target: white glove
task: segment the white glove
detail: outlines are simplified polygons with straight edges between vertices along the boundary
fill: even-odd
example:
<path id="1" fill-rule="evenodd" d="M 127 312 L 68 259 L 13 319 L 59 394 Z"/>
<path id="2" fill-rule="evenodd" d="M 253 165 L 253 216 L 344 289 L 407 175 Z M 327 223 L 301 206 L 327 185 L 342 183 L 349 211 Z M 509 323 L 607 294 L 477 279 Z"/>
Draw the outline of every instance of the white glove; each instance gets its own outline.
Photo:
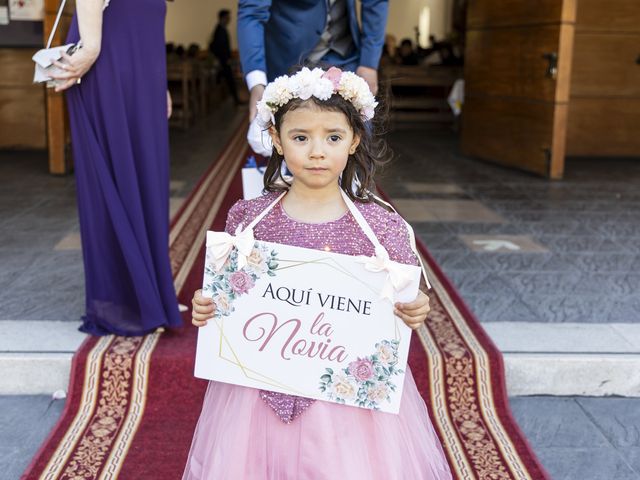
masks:
<path id="1" fill-rule="evenodd" d="M 273 146 L 271 138 L 268 132 L 259 125 L 255 117 L 250 124 L 247 135 L 247 141 L 254 152 L 259 155 L 269 158 L 272 154 Z"/>

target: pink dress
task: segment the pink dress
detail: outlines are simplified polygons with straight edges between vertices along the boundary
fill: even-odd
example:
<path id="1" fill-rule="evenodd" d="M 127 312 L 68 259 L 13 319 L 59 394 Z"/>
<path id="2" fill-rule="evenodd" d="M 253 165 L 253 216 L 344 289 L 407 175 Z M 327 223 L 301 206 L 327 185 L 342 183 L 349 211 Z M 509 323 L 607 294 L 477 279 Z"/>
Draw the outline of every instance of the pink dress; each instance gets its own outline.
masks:
<path id="1" fill-rule="evenodd" d="M 407 370 L 399 415 L 391 414 L 216 382 L 209 383 L 182 480 L 338 480 L 382 479 L 387 480 L 451 480 L 449 467 L 411 373 Z M 334 221 L 316 224 L 301 223 L 290 218 L 278 203 L 254 229 L 255 239 L 309 248 L 327 250 L 352 255 L 374 255 L 374 248 L 349 212 Z M 375 204 L 356 203 L 359 209 L 392 259 L 401 263 L 416 264 L 417 260 L 410 247 L 406 228 L 400 217 Z M 241 222 L 244 227 L 278 197 L 272 193 L 252 200 L 238 202 L 229 210 L 226 231 L 233 234 Z"/>

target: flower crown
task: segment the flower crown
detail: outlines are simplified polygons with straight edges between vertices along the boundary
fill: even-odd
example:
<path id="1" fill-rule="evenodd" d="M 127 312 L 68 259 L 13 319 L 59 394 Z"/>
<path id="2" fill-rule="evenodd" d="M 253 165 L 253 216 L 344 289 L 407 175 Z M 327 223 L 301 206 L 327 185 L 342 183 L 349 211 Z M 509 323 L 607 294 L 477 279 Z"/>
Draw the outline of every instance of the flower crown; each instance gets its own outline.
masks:
<path id="1" fill-rule="evenodd" d="M 266 86 L 262 99 L 257 102 L 257 119 L 263 126 L 274 125 L 275 121 L 274 115 L 278 109 L 294 98 L 306 100 L 313 96 L 322 101 L 326 101 L 335 93 L 350 101 L 366 121 L 373 118 L 375 108 L 378 104 L 364 79 L 351 72 L 343 72 L 338 68 L 332 67 L 326 71 L 319 68 L 310 69 L 305 66 L 302 70 L 291 76 L 284 75 L 277 78 Z"/>

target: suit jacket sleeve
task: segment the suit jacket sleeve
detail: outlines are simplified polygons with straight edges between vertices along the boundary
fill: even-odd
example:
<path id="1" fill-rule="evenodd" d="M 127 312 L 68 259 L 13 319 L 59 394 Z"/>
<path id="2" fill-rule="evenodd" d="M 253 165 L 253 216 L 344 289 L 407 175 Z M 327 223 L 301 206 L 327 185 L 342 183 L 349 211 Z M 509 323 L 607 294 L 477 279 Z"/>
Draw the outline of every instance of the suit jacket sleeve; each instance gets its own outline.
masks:
<path id="1" fill-rule="evenodd" d="M 388 0 L 361 0 L 361 18 L 362 22 L 361 45 L 360 58 L 359 65 L 377 69 L 380 59 L 385 37 L 388 9 Z"/>
<path id="2" fill-rule="evenodd" d="M 239 53 L 243 72 L 245 75 L 250 72 L 256 70 L 266 72 L 265 45 L 264 40 L 265 26 L 269 19 L 270 15 L 271 0 L 239 0 L 238 7 L 238 15 L 237 26 Z"/>

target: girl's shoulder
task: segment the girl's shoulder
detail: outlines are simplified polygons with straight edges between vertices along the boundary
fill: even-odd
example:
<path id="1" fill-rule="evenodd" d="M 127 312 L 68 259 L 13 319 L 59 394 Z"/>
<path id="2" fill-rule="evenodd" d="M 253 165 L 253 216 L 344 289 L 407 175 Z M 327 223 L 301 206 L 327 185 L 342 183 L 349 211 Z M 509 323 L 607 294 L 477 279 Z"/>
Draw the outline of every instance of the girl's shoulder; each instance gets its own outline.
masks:
<path id="1" fill-rule="evenodd" d="M 387 250 L 392 260 L 402 263 L 415 265 L 419 264 L 413 250 L 409 232 L 407 225 L 402 217 L 396 212 L 374 202 L 369 203 L 356 203 L 357 207 L 361 212 L 369 225 L 373 230 L 380 242 Z"/>
<path id="2" fill-rule="evenodd" d="M 227 216 L 227 226 L 226 230 L 231 233 L 234 233 L 240 223 L 246 226 L 278 197 L 279 193 L 275 192 L 268 192 L 256 198 L 246 200 L 242 199 L 237 201 L 230 209 Z"/>
<path id="3" fill-rule="evenodd" d="M 406 230 L 406 226 L 404 220 L 399 214 L 392 210 L 375 202 L 370 202 L 366 203 L 356 202 L 357 207 L 361 212 L 367 221 L 376 232 L 379 230 L 386 231 L 389 229 L 395 229 L 399 227 L 403 230 Z"/>

